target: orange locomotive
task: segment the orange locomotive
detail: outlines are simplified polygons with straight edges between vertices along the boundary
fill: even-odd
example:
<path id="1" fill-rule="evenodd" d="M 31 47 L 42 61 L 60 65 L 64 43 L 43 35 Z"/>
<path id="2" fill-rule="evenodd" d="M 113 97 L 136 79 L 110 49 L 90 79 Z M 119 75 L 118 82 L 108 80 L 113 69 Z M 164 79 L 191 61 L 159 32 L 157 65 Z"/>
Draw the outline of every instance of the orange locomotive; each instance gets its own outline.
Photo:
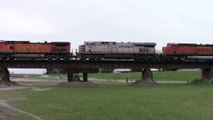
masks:
<path id="1" fill-rule="evenodd" d="M 27 59 L 25 58 L 34 59 L 69 59 L 70 55 L 70 43 L 68 42 L 56 42 L 46 43 L 48 42 L 40 43 L 32 43 L 28 41 L 0 41 L 0 59 L 15 59 L 13 58 L 20 59 L 22 58 Z"/>
<path id="2" fill-rule="evenodd" d="M 182 57 L 185 59 L 213 59 L 213 44 L 208 44 L 204 45 L 200 44 L 196 44 L 180 43 L 168 43 L 167 46 L 162 48 L 163 54 L 167 56 L 171 56 Z"/>

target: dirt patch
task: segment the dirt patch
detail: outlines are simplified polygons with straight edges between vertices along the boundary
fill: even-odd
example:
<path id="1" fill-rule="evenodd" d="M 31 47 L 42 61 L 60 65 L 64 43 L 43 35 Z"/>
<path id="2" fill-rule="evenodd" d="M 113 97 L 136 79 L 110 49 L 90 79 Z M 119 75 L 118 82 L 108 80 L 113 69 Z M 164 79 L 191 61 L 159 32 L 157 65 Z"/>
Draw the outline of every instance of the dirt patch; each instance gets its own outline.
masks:
<path id="1" fill-rule="evenodd" d="M 209 80 L 197 79 L 194 80 L 189 83 L 192 84 L 211 84 L 212 86 L 213 82 L 213 79 Z"/>
<path id="2" fill-rule="evenodd" d="M 20 90 L 29 89 L 29 87 L 23 86 L 14 81 L 10 81 L 4 82 L 6 81 L 2 82 L 4 81 L 0 81 L 0 92 L 9 91 Z"/>
<path id="3" fill-rule="evenodd" d="M 31 88 L 30 87 L 22 86 L 10 86 L 8 87 L 3 87 L 1 88 L 0 86 L 0 92 L 11 91 L 24 90 L 30 90 Z"/>
<path id="4" fill-rule="evenodd" d="M 46 91 L 52 89 L 50 87 L 46 88 L 44 88 L 32 87 L 32 90 L 35 91 Z"/>
<path id="5" fill-rule="evenodd" d="M 151 80 L 138 80 L 133 83 L 129 85 L 140 87 L 156 87 L 160 85 L 156 82 Z"/>
<path id="6" fill-rule="evenodd" d="M 66 80 L 58 79 L 57 80 L 44 78 L 45 79 L 34 79 L 20 78 L 13 78 L 12 80 L 18 83 L 33 83 L 31 84 L 36 83 L 57 83 L 66 82 Z"/>
<path id="7" fill-rule="evenodd" d="M 63 82 L 57 85 L 59 87 L 72 88 L 90 88 L 97 87 L 97 84 L 96 84 L 92 82 Z"/>
<path id="8" fill-rule="evenodd" d="M 6 81 L 2 82 L 4 81 L 0 81 L 0 88 L 7 87 L 16 86 L 20 86 L 20 85 L 13 81 L 9 81 L 5 82 Z"/>

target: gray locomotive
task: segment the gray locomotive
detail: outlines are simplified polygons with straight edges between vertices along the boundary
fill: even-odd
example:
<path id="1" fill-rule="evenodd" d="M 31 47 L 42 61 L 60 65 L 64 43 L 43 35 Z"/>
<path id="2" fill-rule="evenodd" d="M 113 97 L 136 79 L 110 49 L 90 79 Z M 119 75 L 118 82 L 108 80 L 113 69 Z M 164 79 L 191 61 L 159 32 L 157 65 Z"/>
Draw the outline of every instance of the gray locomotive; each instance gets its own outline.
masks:
<path id="1" fill-rule="evenodd" d="M 84 60 L 88 59 L 92 60 L 109 59 L 133 59 L 135 60 L 137 59 L 150 58 L 157 54 L 156 53 L 155 49 L 156 43 L 148 42 L 126 42 L 128 43 L 120 42 L 110 42 L 100 41 L 96 41 L 94 42 L 90 41 L 88 42 L 84 42 L 84 44 L 79 46 L 79 51 L 77 55 L 82 59 Z"/>

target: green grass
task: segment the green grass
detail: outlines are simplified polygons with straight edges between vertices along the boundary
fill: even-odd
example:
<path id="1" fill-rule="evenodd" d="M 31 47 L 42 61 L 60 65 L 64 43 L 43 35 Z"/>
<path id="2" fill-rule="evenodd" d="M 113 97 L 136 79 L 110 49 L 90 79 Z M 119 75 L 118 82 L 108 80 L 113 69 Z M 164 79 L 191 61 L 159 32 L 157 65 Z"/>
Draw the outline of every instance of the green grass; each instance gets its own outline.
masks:
<path id="1" fill-rule="evenodd" d="M 213 119 L 213 94 L 211 93 L 213 86 L 177 84 L 163 84 L 159 87 L 154 88 L 140 87 L 135 87 L 127 86 L 127 84 L 122 84 L 111 82 L 113 83 L 99 83 L 99 87 L 95 88 L 69 89 L 55 89 L 47 91 L 31 91 L 1 92 L 0 97 L 1 100 L 9 100 L 12 105 L 20 109 L 37 115 L 45 120 L 73 120 L 77 119 L 82 120 L 115 120 L 119 119 L 130 120 L 180 120 L 198 120 L 203 119 L 208 120 Z M 164 72 L 153 72 L 154 80 L 181 81 L 200 79 L 201 75 L 200 71 L 180 71 L 176 72 L 172 71 L 168 71 Z M 90 78 L 113 80 L 124 80 L 128 77 L 129 80 L 138 80 L 141 76 L 140 72 L 126 74 L 122 73 L 118 74 L 108 73 L 95 73 L 89 74 Z M 59 78 L 66 79 L 66 74 L 52 74 L 45 78 L 38 76 L 28 76 L 28 79 L 57 79 Z M 29 116 L 22 115 L 12 118 L 8 119 L 25 120 L 33 119 Z M 37 83 L 31 86 L 40 87 L 50 87 L 52 84 L 45 84 Z"/>
<path id="2" fill-rule="evenodd" d="M 47 76 L 39 75 L 30 75 L 26 76 L 27 79 L 31 79 L 35 80 L 36 79 L 40 80 L 47 79 L 55 79 L 53 80 L 58 79 L 67 79 L 67 78 L 66 74 L 51 74 Z"/>
<path id="3" fill-rule="evenodd" d="M 27 91 L 1 93 L 0 99 L 7 99 L 14 100 L 10 103 L 18 108 L 29 112 L 39 116 L 45 120 L 213 120 L 213 96 L 212 92 L 213 90 L 213 86 L 208 85 L 204 86 L 180 84 L 175 84 L 173 85 L 162 85 L 159 87 L 154 88 L 140 87 L 135 87 L 123 85 L 100 85 L 96 88 L 90 88 L 74 89 L 70 88 L 66 89 L 55 89 L 47 91 L 41 91 L 37 92 Z M 16 117 L 16 120 L 27 120 L 30 118 L 26 116 Z"/>
<path id="4" fill-rule="evenodd" d="M 199 71 L 164 71 L 160 72 L 153 72 L 153 73 L 154 80 L 158 80 L 175 81 L 180 81 L 178 80 L 182 81 L 198 79 L 202 78 L 201 77 L 201 72 Z M 126 80 L 127 77 L 130 80 L 139 80 L 141 77 L 141 72 L 134 72 L 132 73 L 101 73 L 89 74 L 89 77 L 100 79 L 114 80 L 115 79 Z"/>
<path id="5" fill-rule="evenodd" d="M 153 72 L 153 74 L 154 80 L 167 81 L 183 81 L 199 79 L 201 78 L 201 72 L 199 71 L 164 71 L 160 72 Z M 127 77 L 130 80 L 139 80 L 141 77 L 141 72 L 133 72 L 131 73 L 90 73 L 88 74 L 89 78 L 101 79 L 110 80 L 126 80 Z M 49 79 L 67 79 L 67 78 L 66 74 L 51 74 L 46 78 Z M 27 77 L 29 79 L 44 79 L 44 77 L 32 75 Z M 82 74 L 79 75 L 82 77 Z"/>

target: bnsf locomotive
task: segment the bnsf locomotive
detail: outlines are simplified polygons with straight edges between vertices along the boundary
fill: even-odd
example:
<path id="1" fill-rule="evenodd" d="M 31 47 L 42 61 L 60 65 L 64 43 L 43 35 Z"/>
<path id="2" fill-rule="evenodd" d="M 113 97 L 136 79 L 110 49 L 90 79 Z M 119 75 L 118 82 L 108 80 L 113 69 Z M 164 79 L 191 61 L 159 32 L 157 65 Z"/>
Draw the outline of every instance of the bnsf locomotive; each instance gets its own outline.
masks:
<path id="1" fill-rule="evenodd" d="M 56 42 L 46 43 L 48 42 L 42 43 L 32 43 L 28 41 L 0 41 L 0 59 L 12 59 L 17 58 L 28 59 L 43 59 L 45 58 L 50 60 L 53 59 L 69 59 L 70 55 L 70 43 L 68 42 Z"/>
<path id="2" fill-rule="evenodd" d="M 198 44 L 187 44 L 181 43 L 177 44 L 173 43 L 172 45 L 172 43 L 168 43 L 167 46 L 162 48 L 163 55 L 166 56 L 170 56 L 170 57 L 178 59 L 178 58 L 183 59 L 200 59 L 213 60 L 213 44 L 208 44 L 204 45 Z"/>

